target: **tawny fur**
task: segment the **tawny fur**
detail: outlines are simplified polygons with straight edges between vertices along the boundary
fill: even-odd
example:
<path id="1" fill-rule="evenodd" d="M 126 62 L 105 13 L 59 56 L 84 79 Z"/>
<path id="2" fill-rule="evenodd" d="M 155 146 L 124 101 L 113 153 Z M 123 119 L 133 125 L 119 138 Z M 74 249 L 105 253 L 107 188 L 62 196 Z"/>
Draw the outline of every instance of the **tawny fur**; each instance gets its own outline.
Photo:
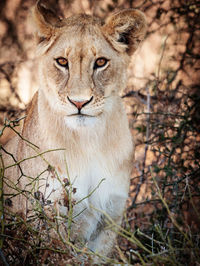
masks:
<path id="1" fill-rule="evenodd" d="M 126 87 L 126 71 L 129 61 L 129 55 L 133 53 L 144 36 L 146 28 L 144 16 L 141 12 L 132 9 L 124 10 L 110 17 L 105 24 L 98 19 L 85 15 L 79 15 L 60 21 L 48 13 L 48 9 L 44 8 L 39 1 L 33 11 L 33 15 L 37 29 L 39 66 L 38 73 L 40 87 L 28 109 L 21 134 L 24 138 L 37 145 L 39 150 L 16 136 L 8 143 L 5 149 L 14 155 L 15 159 L 19 161 L 42 152 L 60 148 L 65 150 L 51 151 L 35 158 L 27 160 L 20 164 L 23 172 L 26 176 L 19 179 L 20 173 L 19 166 L 8 168 L 5 173 L 5 196 L 14 191 L 6 186 L 16 184 L 20 190 L 25 190 L 27 197 L 20 195 L 12 199 L 11 211 L 16 212 L 22 211 L 27 217 L 33 207 L 34 193 L 41 193 L 44 202 L 48 202 L 47 210 L 56 210 L 58 215 L 67 215 L 68 210 L 65 201 L 66 194 L 65 185 L 67 178 L 76 190 L 73 194 L 73 201 L 77 202 L 86 197 L 82 202 L 74 206 L 73 216 L 82 213 L 75 218 L 71 231 L 71 236 L 74 241 L 83 241 L 91 250 L 96 251 L 105 255 L 109 253 L 114 243 L 115 233 L 105 228 L 105 224 L 103 212 L 107 213 L 116 223 L 120 224 L 128 193 L 130 175 L 134 150 L 127 119 L 119 92 Z M 92 100 L 81 109 L 82 115 L 76 115 L 78 110 L 68 99 L 78 102 Z M 104 58 L 108 60 L 105 66 L 95 69 L 94 65 L 97 58 Z M 60 57 L 67 58 L 69 68 L 60 66 L 55 60 Z M 4 155 L 4 164 L 9 165 L 15 163 L 11 157 Z M 50 165 L 55 167 L 55 172 L 51 167 L 41 175 L 40 175 Z M 97 188 L 92 195 L 88 196 L 95 188 Z M 56 170 L 60 180 L 55 175 Z M 33 183 L 30 177 L 35 178 Z"/>

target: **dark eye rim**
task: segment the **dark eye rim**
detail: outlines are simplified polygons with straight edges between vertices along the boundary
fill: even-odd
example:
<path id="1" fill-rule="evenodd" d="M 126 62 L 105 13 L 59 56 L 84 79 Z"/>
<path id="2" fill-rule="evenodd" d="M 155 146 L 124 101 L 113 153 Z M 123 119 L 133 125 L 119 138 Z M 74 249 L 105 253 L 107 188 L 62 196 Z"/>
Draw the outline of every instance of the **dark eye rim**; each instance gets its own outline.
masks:
<path id="1" fill-rule="evenodd" d="M 110 60 L 104 57 L 100 57 L 98 58 L 97 58 L 94 64 L 94 69 L 101 68 L 105 66 L 109 61 Z M 102 60 L 101 59 L 105 60 L 105 63 L 101 66 L 100 67 L 97 63 L 98 60 Z"/>
<path id="2" fill-rule="evenodd" d="M 66 58 L 62 57 L 57 57 L 59 58 L 55 58 L 56 63 L 60 66 L 63 67 L 68 68 L 68 60 Z M 66 64 L 62 64 L 58 61 L 61 59 L 62 59 L 66 60 Z"/>

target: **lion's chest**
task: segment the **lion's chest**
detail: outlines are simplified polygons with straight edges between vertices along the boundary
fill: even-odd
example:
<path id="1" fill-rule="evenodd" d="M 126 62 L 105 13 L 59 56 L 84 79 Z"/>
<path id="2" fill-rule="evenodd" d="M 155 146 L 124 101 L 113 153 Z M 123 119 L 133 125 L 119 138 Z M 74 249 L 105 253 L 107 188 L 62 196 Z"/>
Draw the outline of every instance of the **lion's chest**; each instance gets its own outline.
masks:
<path id="1" fill-rule="evenodd" d="M 38 176 L 31 185 L 32 194 L 37 200 L 39 199 L 47 215 L 58 217 L 60 222 L 67 225 L 68 229 L 68 222 L 71 218 L 73 221 L 73 228 L 72 232 L 76 232 L 74 238 L 80 235 L 85 239 L 89 239 L 106 213 L 115 219 L 123 209 L 128 192 L 128 186 L 124 185 L 128 179 L 128 175 L 122 171 L 121 173 L 119 170 L 118 165 L 115 161 L 112 154 L 107 154 L 107 156 L 99 151 L 88 156 L 82 156 L 77 153 L 75 158 L 66 153 L 64 156 L 54 157 L 49 156 L 46 160 L 56 167 L 54 168 L 50 167 L 49 168 L 45 162 L 42 167 L 34 161 L 33 166 L 25 169 L 35 169 L 35 176 Z M 42 172 L 46 168 L 48 169 L 42 173 Z"/>
<path id="2" fill-rule="evenodd" d="M 42 193 L 45 203 L 58 207 L 56 208 L 62 212 L 67 212 L 71 203 L 74 208 L 75 215 L 80 212 L 84 211 L 84 209 L 89 209 L 93 207 L 103 211 L 107 212 L 110 207 L 111 198 L 115 195 L 122 194 L 122 188 L 115 180 L 117 173 L 109 164 L 109 163 L 99 156 L 98 157 L 88 158 L 84 158 L 80 161 L 77 160 L 76 164 L 70 164 L 70 161 L 60 165 L 55 170 L 50 168 L 42 175 L 41 175 L 39 183 L 36 187 L 40 187 L 40 192 Z"/>

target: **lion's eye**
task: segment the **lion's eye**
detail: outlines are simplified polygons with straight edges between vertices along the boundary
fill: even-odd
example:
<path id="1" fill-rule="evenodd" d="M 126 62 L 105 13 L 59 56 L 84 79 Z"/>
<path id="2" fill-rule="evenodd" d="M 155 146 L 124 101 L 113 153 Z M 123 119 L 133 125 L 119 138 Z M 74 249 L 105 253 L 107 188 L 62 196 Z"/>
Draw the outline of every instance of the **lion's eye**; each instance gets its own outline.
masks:
<path id="1" fill-rule="evenodd" d="M 106 65 L 108 61 L 107 59 L 102 57 L 103 58 L 99 58 L 95 61 L 94 68 L 94 69 L 102 67 Z"/>
<path id="2" fill-rule="evenodd" d="M 58 64 L 59 65 L 63 67 L 68 67 L 68 60 L 62 57 L 60 57 L 56 59 L 56 61 Z"/>

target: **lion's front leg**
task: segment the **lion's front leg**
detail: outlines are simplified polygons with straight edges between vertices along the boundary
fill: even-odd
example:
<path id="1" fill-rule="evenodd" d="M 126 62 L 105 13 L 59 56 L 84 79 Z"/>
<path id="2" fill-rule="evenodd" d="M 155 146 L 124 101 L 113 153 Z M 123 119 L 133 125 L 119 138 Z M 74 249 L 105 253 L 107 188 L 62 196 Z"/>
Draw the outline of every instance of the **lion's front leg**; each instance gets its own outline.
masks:
<path id="1" fill-rule="evenodd" d="M 118 227 L 121 223 L 122 217 L 122 212 L 119 212 L 121 213 L 114 217 L 110 217 L 112 220 L 112 222 L 107 219 L 103 214 L 101 218 L 97 224 L 95 231 L 92 233 L 88 242 L 88 249 L 101 256 L 96 256 L 94 259 L 94 262 L 99 262 L 101 259 L 101 257 L 110 257 L 111 254 L 114 246 L 116 242 Z"/>
<path id="2" fill-rule="evenodd" d="M 93 226 L 93 230 L 88 239 L 87 244 L 88 249 L 89 249 L 95 253 L 97 253 L 100 257 L 96 256 L 94 260 L 96 263 L 101 261 L 101 255 L 104 257 L 110 257 L 113 248 L 115 244 L 118 229 L 121 223 L 126 202 L 127 196 L 127 190 L 118 189 L 118 193 L 114 193 L 109 195 L 108 200 L 104 205 L 100 206 L 104 208 L 97 208 L 91 204 L 91 212 L 96 219 L 96 223 L 92 223 L 93 225 L 95 224 L 95 229 Z M 109 194 L 109 191 L 106 192 Z"/>

